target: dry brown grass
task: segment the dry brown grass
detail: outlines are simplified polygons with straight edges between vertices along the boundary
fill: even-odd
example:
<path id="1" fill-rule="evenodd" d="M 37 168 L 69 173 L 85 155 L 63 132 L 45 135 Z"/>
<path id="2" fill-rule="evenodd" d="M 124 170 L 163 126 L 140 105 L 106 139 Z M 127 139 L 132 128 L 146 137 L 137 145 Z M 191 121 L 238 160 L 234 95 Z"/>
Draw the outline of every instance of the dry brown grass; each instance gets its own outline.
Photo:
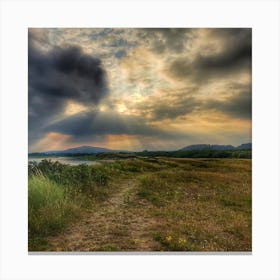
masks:
<path id="1" fill-rule="evenodd" d="M 251 233 L 251 160 L 231 159 L 195 159 L 161 158 L 140 158 L 138 159 L 129 159 L 111 164 L 107 169 L 119 175 L 112 178 L 108 187 L 113 192 L 107 199 L 96 204 L 93 209 L 87 211 L 77 223 L 71 224 L 63 233 L 48 238 L 45 250 L 50 251 L 251 251 L 252 246 Z"/>
<path id="2" fill-rule="evenodd" d="M 139 191 L 139 195 L 149 201 L 154 205 L 153 212 L 153 216 L 157 217 L 158 223 L 158 228 L 154 235 L 156 240 L 160 242 L 163 250 L 182 251 L 251 251 L 251 161 L 247 160 L 171 160 L 180 164 L 176 169 L 160 171 L 154 174 L 150 174 L 142 177 Z"/>

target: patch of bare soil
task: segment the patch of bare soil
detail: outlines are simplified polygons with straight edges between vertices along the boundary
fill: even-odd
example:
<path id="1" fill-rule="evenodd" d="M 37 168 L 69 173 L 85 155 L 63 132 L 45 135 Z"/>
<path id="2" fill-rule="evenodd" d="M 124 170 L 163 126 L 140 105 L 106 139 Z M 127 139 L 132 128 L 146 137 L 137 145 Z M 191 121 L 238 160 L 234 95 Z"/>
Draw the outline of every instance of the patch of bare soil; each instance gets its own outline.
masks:
<path id="1" fill-rule="evenodd" d="M 79 222 L 73 224 L 61 234 L 57 236 L 48 239 L 49 246 L 48 251 L 76 251 L 80 252 L 85 251 L 154 251 L 160 250 L 160 246 L 157 242 L 153 240 L 153 233 L 156 228 L 156 220 L 149 215 L 152 206 L 147 202 L 138 198 L 136 194 L 137 190 L 137 178 L 133 179 L 127 179 L 121 182 L 120 190 L 116 193 L 108 200 L 93 210 L 89 211 L 81 218 Z"/>

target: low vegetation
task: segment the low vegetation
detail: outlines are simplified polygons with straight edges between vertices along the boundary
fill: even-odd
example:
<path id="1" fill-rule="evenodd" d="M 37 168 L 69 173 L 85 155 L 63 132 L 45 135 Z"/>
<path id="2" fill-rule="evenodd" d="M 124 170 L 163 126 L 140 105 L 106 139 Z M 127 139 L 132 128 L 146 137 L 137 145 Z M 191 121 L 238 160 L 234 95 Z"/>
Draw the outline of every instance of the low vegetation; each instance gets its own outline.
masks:
<path id="1" fill-rule="evenodd" d="M 47 154 L 45 153 L 32 153 L 28 155 L 35 158 L 38 157 L 61 157 L 59 156 L 68 157 L 72 157 L 87 160 L 93 161 L 98 160 L 106 160 L 110 159 L 114 160 L 121 159 L 125 159 L 141 157 L 161 157 L 184 158 L 242 158 L 251 159 L 252 155 L 252 149 L 244 149 L 224 150 L 202 149 L 200 150 L 188 150 L 166 151 L 153 151 L 131 152 L 120 152 L 116 153 L 108 152 L 94 154 L 74 153 L 76 154 L 66 153 Z"/>
<path id="2" fill-rule="evenodd" d="M 63 230 L 65 226 L 79 218 L 82 212 L 92 207 L 96 204 L 107 199 L 113 192 L 109 187 L 108 180 L 114 175 L 114 171 L 109 166 L 101 165 L 95 167 L 86 165 L 71 166 L 48 160 L 44 160 L 39 163 L 33 162 L 29 163 L 28 202 L 28 214 L 29 250 L 38 249 L 43 251 L 45 244 L 45 237 L 55 234 Z"/>
<path id="3" fill-rule="evenodd" d="M 117 251 L 251 251 L 251 159 L 193 159 L 162 157 L 142 157 L 138 156 L 115 160 L 101 160 L 102 164 L 72 166 L 46 160 L 38 164 L 34 163 L 29 164 L 29 189 L 28 193 L 29 203 L 29 251 L 43 250 L 54 251 L 108 251 L 112 250 Z"/>
<path id="4" fill-rule="evenodd" d="M 252 151 L 250 150 L 219 150 L 205 149 L 203 150 L 180 150 L 171 152 L 169 151 L 146 151 L 135 153 L 139 156 L 157 157 L 190 158 L 245 158 L 250 159 L 252 155 Z"/>
<path id="5" fill-rule="evenodd" d="M 164 250 L 189 251 L 251 251 L 251 171 L 250 162 L 230 160 L 224 161 L 220 160 L 214 161 L 196 160 L 198 161 L 176 161 L 179 165 L 178 169 L 160 171 L 155 174 L 151 174 L 145 175 L 140 178 L 140 186 L 138 194 L 153 204 L 153 215 L 158 218 L 161 222 L 155 232 L 155 237 L 162 245 Z"/>
<path id="6" fill-rule="evenodd" d="M 43 240 L 43 237 L 59 232 L 70 222 L 79 216 L 81 211 L 81 200 L 73 196 L 64 188 L 43 175 L 42 174 L 30 177 L 29 179 L 28 200 L 28 220 L 29 242 L 29 249 L 37 248 Z"/>

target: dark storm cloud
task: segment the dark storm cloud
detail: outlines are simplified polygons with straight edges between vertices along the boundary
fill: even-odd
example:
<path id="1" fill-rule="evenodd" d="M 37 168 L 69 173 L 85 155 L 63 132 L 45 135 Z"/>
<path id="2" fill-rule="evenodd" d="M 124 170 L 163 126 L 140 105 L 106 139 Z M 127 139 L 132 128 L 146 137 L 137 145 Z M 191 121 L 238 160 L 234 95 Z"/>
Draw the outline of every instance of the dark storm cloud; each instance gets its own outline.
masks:
<path id="1" fill-rule="evenodd" d="M 178 99 L 177 104 L 167 103 L 163 103 L 155 104 L 149 108 L 153 120 L 174 119 L 184 116 L 188 115 L 195 112 L 203 112 L 207 110 L 213 110 L 225 113 L 225 114 L 235 118 L 246 119 L 251 119 L 252 115 L 252 99 L 251 92 L 250 91 L 246 92 L 242 92 L 234 95 L 224 100 L 220 101 L 221 100 L 208 99 L 207 101 L 203 101 L 192 97 L 181 100 L 181 103 Z"/>
<path id="2" fill-rule="evenodd" d="M 199 54 L 192 58 L 188 57 L 180 57 L 174 60 L 170 65 L 168 69 L 169 74 L 175 78 L 182 79 L 187 78 L 199 83 L 200 82 L 206 82 L 210 79 L 217 79 L 229 74 L 233 74 L 245 70 L 250 71 L 251 67 L 251 29 L 213 29 L 211 33 L 213 40 L 220 39 L 223 46 L 221 51 L 208 54 L 199 53 Z"/>
<path id="3" fill-rule="evenodd" d="M 47 44 L 46 36 L 43 38 L 46 49 L 40 49 L 38 46 L 42 45 L 41 37 L 37 38 L 36 33 L 29 31 L 28 66 L 28 80 L 29 102 L 29 138 L 30 144 L 41 137 L 43 133 L 43 127 L 50 121 L 63 111 L 67 101 L 71 100 L 77 102 L 84 104 L 96 104 L 106 95 L 108 91 L 105 71 L 102 67 L 100 60 L 84 53 L 80 48 L 75 46 L 57 47 L 52 47 Z"/>
<path id="4" fill-rule="evenodd" d="M 69 135 L 71 136 L 70 142 L 88 141 L 93 140 L 96 136 L 100 136 L 109 134 L 113 134 L 117 135 L 122 134 L 144 136 L 154 136 L 171 139 L 183 136 L 179 133 L 168 132 L 148 124 L 144 118 L 135 116 L 128 116 L 122 115 L 114 111 L 108 112 L 87 111 L 87 112 L 80 113 L 69 117 L 61 121 L 54 123 L 46 128 L 46 132 L 56 132 Z"/>
<path id="5" fill-rule="evenodd" d="M 250 120 L 252 117 L 252 96 L 251 91 L 243 91 L 239 93 L 235 95 L 234 95 L 223 101 L 212 100 L 208 101 L 206 105 L 205 104 L 205 109 L 212 109 L 223 112 L 224 113 L 233 117 L 242 119 L 246 119 Z"/>

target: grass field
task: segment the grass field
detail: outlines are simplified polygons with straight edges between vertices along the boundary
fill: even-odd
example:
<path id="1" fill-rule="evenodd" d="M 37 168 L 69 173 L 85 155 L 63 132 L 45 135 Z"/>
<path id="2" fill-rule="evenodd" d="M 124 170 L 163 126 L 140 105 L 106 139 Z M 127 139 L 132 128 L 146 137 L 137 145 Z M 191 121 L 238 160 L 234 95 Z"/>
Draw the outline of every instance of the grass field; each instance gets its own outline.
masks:
<path id="1" fill-rule="evenodd" d="M 29 166 L 29 188 L 28 192 L 29 204 L 29 251 L 251 251 L 252 246 L 251 225 L 251 159 L 202 159 L 138 157 L 124 159 L 92 166 L 70 166 L 44 161 L 39 164 Z"/>

